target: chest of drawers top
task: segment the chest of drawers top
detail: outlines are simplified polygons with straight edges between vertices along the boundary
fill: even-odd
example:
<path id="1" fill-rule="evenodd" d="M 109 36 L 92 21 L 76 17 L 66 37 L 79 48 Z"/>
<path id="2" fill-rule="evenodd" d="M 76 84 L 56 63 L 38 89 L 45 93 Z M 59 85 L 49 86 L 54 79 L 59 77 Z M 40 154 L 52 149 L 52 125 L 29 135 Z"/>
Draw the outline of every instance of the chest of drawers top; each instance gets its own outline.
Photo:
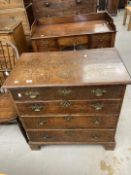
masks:
<path id="1" fill-rule="evenodd" d="M 9 89 L 13 88 L 36 87 L 54 87 L 61 86 L 59 87 L 66 86 L 79 86 L 102 85 L 108 85 L 127 84 L 131 82 L 130 77 L 125 67 L 120 58 L 119 54 L 115 48 L 110 48 L 106 49 L 97 49 L 80 51 L 58 52 L 36 53 L 24 53 L 18 61 L 16 66 L 9 77 L 6 81 L 3 87 Z"/>

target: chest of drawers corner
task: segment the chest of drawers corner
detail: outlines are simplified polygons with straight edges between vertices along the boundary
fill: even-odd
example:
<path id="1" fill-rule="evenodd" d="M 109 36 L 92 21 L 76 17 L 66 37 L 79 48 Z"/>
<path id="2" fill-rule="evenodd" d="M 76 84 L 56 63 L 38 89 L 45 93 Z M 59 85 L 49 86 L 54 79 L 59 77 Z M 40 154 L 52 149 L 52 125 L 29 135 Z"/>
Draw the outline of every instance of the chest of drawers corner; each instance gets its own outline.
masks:
<path id="1" fill-rule="evenodd" d="M 18 62 L 16 67 L 11 75 L 4 84 L 4 88 L 9 89 L 13 99 L 19 115 L 19 122 L 21 123 L 31 149 L 39 149 L 41 145 L 56 144 L 99 144 L 104 146 L 106 150 L 115 148 L 115 135 L 126 87 L 131 81 L 129 76 L 116 50 L 117 49 L 98 49 L 96 50 L 89 50 L 73 52 L 36 53 L 24 54 Z M 105 54 L 104 58 L 99 56 Z"/>

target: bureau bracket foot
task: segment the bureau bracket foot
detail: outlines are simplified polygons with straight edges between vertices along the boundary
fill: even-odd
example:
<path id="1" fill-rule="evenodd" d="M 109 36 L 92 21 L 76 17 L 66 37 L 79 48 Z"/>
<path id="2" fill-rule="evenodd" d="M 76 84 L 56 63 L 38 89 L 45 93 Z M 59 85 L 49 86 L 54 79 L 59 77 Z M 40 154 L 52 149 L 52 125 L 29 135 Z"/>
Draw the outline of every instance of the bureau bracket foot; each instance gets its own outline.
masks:
<path id="1" fill-rule="evenodd" d="M 32 150 L 36 150 L 34 151 L 39 150 L 40 150 L 40 146 L 39 145 L 29 144 L 29 145 L 31 149 Z"/>
<path id="2" fill-rule="evenodd" d="M 116 144 L 115 142 L 113 143 L 108 143 L 104 145 L 105 149 L 108 150 L 112 150 L 112 152 L 115 148 Z"/>

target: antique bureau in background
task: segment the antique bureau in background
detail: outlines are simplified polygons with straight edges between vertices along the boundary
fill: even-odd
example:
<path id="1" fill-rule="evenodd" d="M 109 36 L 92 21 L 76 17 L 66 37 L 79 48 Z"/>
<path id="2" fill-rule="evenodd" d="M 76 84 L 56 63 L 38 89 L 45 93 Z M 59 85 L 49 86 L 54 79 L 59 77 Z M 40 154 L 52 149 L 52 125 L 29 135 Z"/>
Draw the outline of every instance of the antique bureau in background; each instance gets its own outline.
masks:
<path id="1" fill-rule="evenodd" d="M 106 149 L 114 149 L 115 145 L 115 134 L 118 121 L 125 91 L 126 85 L 131 82 L 131 80 L 127 71 L 123 64 L 117 51 L 113 48 L 106 49 L 97 49 L 80 51 L 58 52 L 30 53 L 24 54 L 18 62 L 11 75 L 4 84 L 3 88 L 7 88 L 10 92 L 12 96 L 18 112 L 20 121 L 26 134 L 27 141 L 32 149 L 39 149 L 41 145 L 52 144 L 100 144 L 104 145 Z"/>
<path id="2" fill-rule="evenodd" d="M 24 30 L 25 33 L 28 38 L 30 34 L 30 27 L 32 24 L 34 20 L 34 18 L 33 13 L 31 0 L 3 0 L 1 1 L 0 2 L 0 19 L 12 19 L 12 23 L 14 21 L 18 21 L 22 22 Z"/>
<path id="3" fill-rule="evenodd" d="M 61 17 L 48 18 L 48 19 L 43 18 L 35 21 L 33 25 L 32 26 L 31 35 L 32 43 L 34 51 L 38 52 L 45 51 L 58 51 L 69 50 L 78 49 L 76 50 L 86 49 L 99 48 L 114 47 L 115 42 L 116 28 L 113 22 L 113 20 L 108 13 L 104 12 L 105 13 L 98 13 L 82 14 L 73 16 Z"/>
<path id="4" fill-rule="evenodd" d="M 60 1 L 54 0 L 33 0 L 33 9 L 36 20 L 32 26 L 31 35 L 32 43 L 34 51 L 40 52 L 43 51 L 55 51 L 72 50 L 76 49 L 78 50 L 90 48 L 112 47 L 114 46 L 115 36 L 116 30 L 113 21 L 109 15 L 105 13 L 101 14 L 91 14 L 96 13 L 97 9 L 97 0 L 58 0 Z"/>
<path id="5" fill-rule="evenodd" d="M 0 19 L 0 40 L 10 41 L 11 42 L 17 47 L 19 54 L 23 53 L 21 52 L 26 52 L 27 50 L 26 38 L 25 37 L 23 27 L 21 22 L 19 21 L 13 21 L 10 19 Z"/>

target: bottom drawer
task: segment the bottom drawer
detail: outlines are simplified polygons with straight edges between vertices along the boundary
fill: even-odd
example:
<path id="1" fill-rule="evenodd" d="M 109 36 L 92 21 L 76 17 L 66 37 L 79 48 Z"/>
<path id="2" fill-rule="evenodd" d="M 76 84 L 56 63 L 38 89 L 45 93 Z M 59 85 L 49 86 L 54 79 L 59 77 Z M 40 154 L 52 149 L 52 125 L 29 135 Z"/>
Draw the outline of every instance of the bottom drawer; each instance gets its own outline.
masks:
<path id="1" fill-rule="evenodd" d="M 68 142 L 110 142 L 114 141 L 115 130 L 50 130 L 46 131 L 32 131 L 28 132 L 28 134 L 30 141 L 35 142 Z"/>

